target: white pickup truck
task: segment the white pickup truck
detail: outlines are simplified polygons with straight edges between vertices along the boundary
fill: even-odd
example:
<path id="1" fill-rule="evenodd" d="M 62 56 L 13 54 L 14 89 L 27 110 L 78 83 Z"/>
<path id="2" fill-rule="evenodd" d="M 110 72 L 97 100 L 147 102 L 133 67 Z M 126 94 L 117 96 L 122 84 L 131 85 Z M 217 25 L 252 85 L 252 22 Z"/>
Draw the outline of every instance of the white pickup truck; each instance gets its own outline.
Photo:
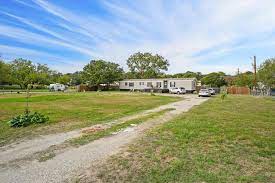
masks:
<path id="1" fill-rule="evenodd" d="M 171 88 L 169 89 L 169 93 L 174 94 L 185 94 L 186 92 L 185 88 L 183 87 L 174 87 L 176 88 Z"/>
<path id="2" fill-rule="evenodd" d="M 207 89 L 201 89 L 198 94 L 199 97 L 203 96 L 208 97 L 212 96 L 211 95 L 210 91 Z"/>

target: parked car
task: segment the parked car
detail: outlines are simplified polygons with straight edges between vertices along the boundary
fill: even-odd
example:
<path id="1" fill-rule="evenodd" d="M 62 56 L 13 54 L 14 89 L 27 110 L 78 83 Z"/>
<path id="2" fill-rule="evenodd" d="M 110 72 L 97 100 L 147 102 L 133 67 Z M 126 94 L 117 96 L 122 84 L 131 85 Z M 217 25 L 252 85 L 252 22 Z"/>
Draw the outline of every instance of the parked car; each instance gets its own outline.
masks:
<path id="1" fill-rule="evenodd" d="M 210 91 L 207 89 L 201 89 L 198 94 L 199 97 L 203 96 L 208 97 L 212 96 L 211 95 Z"/>
<path id="2" fill-rule="evenodd" d="M 183 87 L 177 87 L 173 88 L 170 88 L 169 93 L 176 94 L 185 94 L 186 92 L 185 88 Z"/>
<path id="3" fill-rule="evenodd" d="M 212 88 L 210 88 L 208 89 L 211 95 L 215 95 L 216 93 L 216 91 Z"/>

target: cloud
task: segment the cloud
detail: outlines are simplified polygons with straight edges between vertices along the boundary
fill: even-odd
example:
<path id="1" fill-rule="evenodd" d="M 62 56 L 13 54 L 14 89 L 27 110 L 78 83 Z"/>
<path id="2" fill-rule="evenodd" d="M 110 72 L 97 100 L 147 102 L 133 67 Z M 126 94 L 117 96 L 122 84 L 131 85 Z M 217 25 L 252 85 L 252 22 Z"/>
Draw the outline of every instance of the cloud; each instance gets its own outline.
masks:
<path id="1" fill-rule="evenodd" d="M 61 58 L 55 55 L 39 51 L 35 51 L 35 50 L 11 46 L 1 45 L 0 43 L 0 50 L 5 54 L 1 55 L 7 61 L 11 61 L 17 58 L 20 58 L 29 59 L 35 62 L 36 63 L 41 63 L 46 64 L 59 71 L 60 72 L 65 72 L 63 73 L 70 72 L 74 72 L 76 68 L 80 70 L 84 66 L 84 62 L 83 61 L 75 62 L 71 60 L 71 61 L 67 59 Z"/>
<path id="2" fill-rule="evenodd" d="M 241 65 L 236 59 L 233 61 L 232 57 L 242 59 L 238 54 L 247 54 L 248 49 L 256 52 L 265 46 L 274 47 L 275 39 L 273 35 L 275 28 L 275 22 L 272 17 L 275 17 L 275 1 L 271 0 L 258 1 L 258 0 L 241 1 L 237 0 L 227 1 L 223 0 L 195 1 L 186 1 L 176 0 L 172 1 L 156 0 L 123 1 L 105 0 L 98 2 L 103 13 L 94 13 L 90 10 L 95 7 L 88 7 L 79 11 L 71 9 L 53 3 L 49 1 L 33 0 L 34 4 L 16 0 L 20 4 L 44 13 L 47 17 L 48 21 L 60 29 L 54 28 L 18 15 L 6 12 L 1 13 L 31 28 L 41 32 L 39 33 L 8 25 L 0 25 L 0 35 L 6 36 L 26 44 L 33 44 L 40 47 L 54 48 L 58 50 L 68 49 L 94 59 L 98 58 L 116 62 L 126 68 L 125 63 L 130 54 L 139 51 L 158 53 L 167 58 L 171 64 L 168 72 L 183 72 L 187 70 L 195 70 L 203 72 L 217 71 L 217 68 L 229 73 L 234 73 L 237 67 L 244 68 L 250 68 L 246 65 Z M 218 66 L 214 67 L 212 63 L 217 58 L 227 58 L 220 62 Z M 87 6 L 91 5 L 94 1 L 87 1 Z M 66 55 L 66 59 L 71 60 L 70 55 Z"/>
<path id="3" fill-rule="evenodd" d="M 37 8 L 31 4 L 25 2 L 21 0 L 12 0 L 24 6 L 30 7 L 33 8 Z"/>

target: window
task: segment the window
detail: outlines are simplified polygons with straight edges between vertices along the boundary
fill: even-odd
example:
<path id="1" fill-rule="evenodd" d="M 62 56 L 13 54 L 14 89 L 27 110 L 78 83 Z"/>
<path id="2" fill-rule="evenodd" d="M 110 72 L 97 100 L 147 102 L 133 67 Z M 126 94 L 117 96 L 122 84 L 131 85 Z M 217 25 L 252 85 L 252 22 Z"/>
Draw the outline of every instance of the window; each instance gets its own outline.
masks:
<path id="1" fill-rule="evenodd" d="M 156 86 L 157 88 L 161 88 L 161 84 L 163 83 L 160 82 L 156 82 Z"/>
<path id="2" fill-rule="evenodd" d="M 147 87 L 152 87 L 152 82 L 147 82 Z"/>
<path id="3" fill-rule="evenodd" d="M 144 85 L 144 82 L 139 82 L 139 85 Z"/>
<path id="4" fill-rule="evenodd" d="M 164 83 L 164 88 L 167 88 L 168 84 L 167 80 L 165 80 Z"/>
<path id="5" fill-rule="evenodd" d="M 175 87 L 176 85 L 176 83 L 174 82 L 170 82 L 170 87 Z"/>
<path id="6" fill-rule="evenodd" d="M 127 84 L 129 83 L 125 82 L 125 86 L 129 85 Z"/>
<path id="7" fill-rule="evenodd" d="M 132 82 L 130 82 L 129 85 L 129 87 L 134 87 L 134 83 Z"/>

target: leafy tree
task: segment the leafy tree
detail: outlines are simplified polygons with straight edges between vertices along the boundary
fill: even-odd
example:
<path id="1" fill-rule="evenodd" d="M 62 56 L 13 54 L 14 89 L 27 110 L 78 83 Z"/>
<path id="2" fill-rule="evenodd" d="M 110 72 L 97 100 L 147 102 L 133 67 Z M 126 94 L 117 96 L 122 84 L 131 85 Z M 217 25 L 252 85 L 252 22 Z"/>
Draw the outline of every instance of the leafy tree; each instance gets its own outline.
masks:
<path id="1" fill-rule="evenodd" d="M 11 64 L 11 72 L 13 83 L 20 85 L 21 88 L 27 88 L 28 84 L 32 84 L 34 82 L 35 78 L 35 66 L 31 61 L 20 58 L 19 59 L 15 59 Z"/>
<path id="2" fill-rule="evenodd" d="M 253 83 L 254 77 L 252 72 L 248 71 L 249 72 L 242 73 L 236 76 L 234 80 L 233 79 L 233 84 L 239 86 L 246 86 L 252 88 L 254 84 Z"/>
<path id="3" fill-rule="evenodd" d="M 229 86 L 232 86 L 236 84 L 234 84 L 235 76 L 227 75 L 228 76 L 224 76 L 225 83 Z"/>
<path id="4" fill-rule="evenodd" d="M 71 79 L 69 75 L 67 74 L 63 74 L 65 75 L 61 75 L 58 79 L 58 83 L 65 84 L 67 85 L 67 83 L 68 85 Z"/>
<path id="5" fill-rule="evenodd" d="M 102 60 L 91 60 L 89 64 L 85 65 L 83 69 L 83 76 L 84 78 L 90 85 L 94 85 L 98 86 L 101 84 L 109 84 L 122 79 L 123 77 L 123 69 L 119 67 L 119 65 L 118 64 Z"/>
<path id="6" fill-rule="evenodd" d="M 51 83 L 58 83 L 59 82 L 59 78 L 64 74 L 61 73 L 56 71 L 52 71 L 50 78 Z"/>
<path id="7" fill-rule="evenodd" d="M 163 73 L 158 76 L 160 78 L 173 78 L 175 76 L 172 74 L 165 74 Z"/>
<path id="8" fill-rule="evenodd" d="M 180 78 L 195 78 L 199 80 L 202 78 L 202 73 L 200 72 L 196 72 L 188 71 L 184 73 L 178 73 L 173 75 L 173 77 Z"/>
<path id="9" fill-rule="evenodd" d="M 225 78 L 224 80 L 225 73 L 221 72 L 213 72 L 211 73 L 210 73 L 205 76 L 201 79 L 202 84 L 207 85 L 218 87 L 225 85 L 226 85 Z"/>
<path id="10" fill-rule="evenodd" d="M 4 84 L 11 83 L 11 70 L 10 65 L 5 63 L 4 61 L 0 60 L 0 84 Z"/>
<path id="11" fill-rule="evenodd" d="M 138 74 L 131 72 L 126 72 L 125 74 L 124 72 L 123 78 L 126 79 L 134 79 L 138 77 L 136 75 Z"/>
<path id="12" fill-rule="evenodd" d="M 270 87 L 275 87 L 275 58 L 271 58 L 264 61 L 260 66 L 258 70 L 258 72 L 259 80 L 267 86 Z"/>
<path id="13" fill-rule="evenodd" d="M 52 82 L 51 80 L 51 76 L 53 72 L 46 64 L 40 64 L 38 63 L 35 68 L 35 73 L 33 74 L 34 76 L 34 83 L 38 84 L 42 84 L 47 85 L 51 83 Z"/>
<path id="14" fill-rule="evenodd" d="M 71 80 L 70 84 L 73 85 L 78 85 L 83 83 L 84 82 L 83 77 L 83 76 L 82 72 L 77 72 L 79 71 L 76 72 L 72 74 L 71 74 L 70 78 L 71 76 Z"/>
<path id="15" fill-rule="evenodd" d="M 167 60 L 163 57 L 157 54 L 155 55 L 150 54 L 152 53 L 143 53 L 139 52 L 130 56 L 127 61 L 127 64 L 131 72 L 132 73 L 138 78 L 154 78 L 158 77 L 161 73 L 163 71 L 167 71 L 169 65 L 168 60 Z"/>

